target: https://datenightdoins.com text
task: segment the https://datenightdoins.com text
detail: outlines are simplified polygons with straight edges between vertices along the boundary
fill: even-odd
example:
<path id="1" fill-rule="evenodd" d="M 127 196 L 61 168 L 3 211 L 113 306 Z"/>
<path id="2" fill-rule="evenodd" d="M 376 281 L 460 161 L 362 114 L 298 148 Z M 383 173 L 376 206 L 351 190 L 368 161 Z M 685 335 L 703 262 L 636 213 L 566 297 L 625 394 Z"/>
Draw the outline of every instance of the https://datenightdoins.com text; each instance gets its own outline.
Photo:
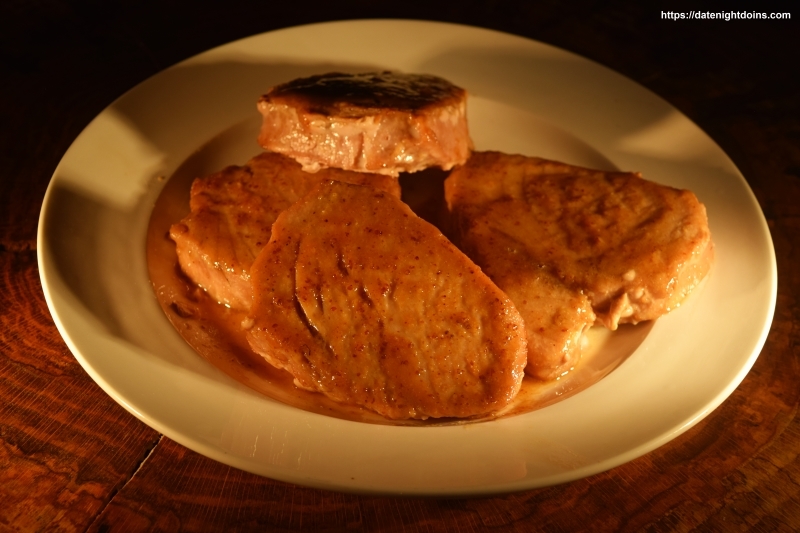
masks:
<path id="1" fill-rule="evenodd" d="M 661 10 L 661 16 L 662 20 L 672 20 L 676 21 L 687 20 L 714 20 L 729 21 L 752 20 L 791 20 L 791 13 L 785 12 L 774 12 L 738 11 L 701 11 L 697 10 L 683 11 L 665 11 Z"/>

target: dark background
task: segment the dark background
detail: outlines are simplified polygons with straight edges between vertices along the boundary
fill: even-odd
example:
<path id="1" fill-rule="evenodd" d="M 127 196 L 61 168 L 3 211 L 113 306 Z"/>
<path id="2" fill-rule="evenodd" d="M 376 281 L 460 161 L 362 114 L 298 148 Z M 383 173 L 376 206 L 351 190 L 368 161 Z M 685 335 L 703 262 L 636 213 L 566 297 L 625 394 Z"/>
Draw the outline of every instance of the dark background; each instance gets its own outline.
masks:
<path id="1" fill-rule="evenodd" d="M 0 5 L 0 70 L 5 97 L 0 104 L 3 129 L 11 133 L 0 149 L 0 167 L 8 177 L 27 174 L 42 191 L 59 158 L 82 128 L 120 94 L 166 67 L 215 46 L 253 34 L 306 23 L 344 19 L 389 18 L 427 19 L 486 27 L 539 40 L 585 56 L 622 73 L 660 95 L 698 124 L 726 150 L 746 177 L 755 175 L 754 162 L 741 155 L 741 130 L 760 130 L 759 140 L 786 156 L 798 142 L 798 130 L 788 123 L 798 117 L 798 84 L 796 70 L 800 62 L 799 13 L 792 20 L 713 20 L 675 21 L 662 18 L 662 10 L 678 10 L 678 6 L 660 7 L 634 2 L 486 1 L 482 3 L 407 1 L 384 7 L 373 1 L 326 2 L 317 4 L 301 2 L 206 2 L 13 1 Z M 780 169 L 793 179 L 800 177 L 796 151 L 794 163 Z M 41 145 L 49 148 L 45 157 L 34 152 Z M 8 224 L 7 216 L 0 215 L 0 224 Z"/>
<path id="2" fill-rule="evenodd" d="M 724 530 L 793 531 L 800 527 L 800 304 L 800 130 L 798 68 L 800 64 L 799 9 L 790 20 L 666 20 L 660 13 L 698 6 L 648 5 L 644 2 L 519 2 L 408 1 L 385 7 L 375 2 L 221 2 L 35 1 L 0 1 L 0 530 L 243 530 L 530 531 L 623 530 L 627 531 Z M 775 243 L 779 274 L 779 290 L 774 324 L 762 353 L 749 375 L 724 404 L 686 434 L 650 454 L 602 474 L 565 485 L 502 496 L 461 500 L 411 499 L 347 495 L 298 487 L 253 476 L 199 456 L 150 429 L 113 402 L 88 377 L 69 352 L 55 328 L 43 298 L 36 263 L 36 231 L 39 211 L 48 181 L 65 150 L 88 122 L 123 92 L 170 65 L 215 46 L 253 34 L 306 23 L 357 18 L 410 18 L 462 23 L 517 34 L 567 49 L 614 69 L 658 94 L 693 120 L 717 142 L 744 174 L 764 210 Z M 747 10 L 779 10 L 754 3 Z"/>

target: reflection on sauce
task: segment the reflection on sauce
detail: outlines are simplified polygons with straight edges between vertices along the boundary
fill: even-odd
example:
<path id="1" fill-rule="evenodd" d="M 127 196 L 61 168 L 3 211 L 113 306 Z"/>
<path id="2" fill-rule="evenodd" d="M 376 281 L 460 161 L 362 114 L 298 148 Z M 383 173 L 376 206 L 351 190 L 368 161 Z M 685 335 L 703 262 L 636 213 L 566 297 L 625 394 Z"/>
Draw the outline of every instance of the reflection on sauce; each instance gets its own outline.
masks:
<path id="1" fill-rule="evenodd" d="M 597 327 L 587 333 L 588 345 L 577 368 L 554 382 L 540 382 L 526 375 L 519 394 L 505 410 L 492 416 L 475 419 L 404 420 L 391 421 L 361 407 L 339 404 L 322 395 L 294 387 L 292 375 L 273 367 L 249 349 L 242 327 L 246 315 L 216 303 L 200 288 L 183 275 L 178 265 L 174 242 L 169 238 L 169 226 L 188 214 L 189 188 L 194 177 L 215 172 L 218 168 L 204 168 L 209 151 L 224 149 L 224 144 L 231 141 L 221 136 L 190 157 L 169 180 L 155 204 L 147 234 L 147 260 L 150 277 L 158 300 L 168 319 L 192 348 L 217 368 L 243 384 L 273 399 L 304 410 L 344 419 L 371 423 L 414 426 L 461 424 L 526 413 L 557 402 L 597 382 L 633 353 L 650 331 L 652 324 L 626 325 L 613 332 Z M 440 171 L 425 171 L 400 177 L 405 200 L 418 214 L 429 221 L 435 219 L 445 173 Z"/>

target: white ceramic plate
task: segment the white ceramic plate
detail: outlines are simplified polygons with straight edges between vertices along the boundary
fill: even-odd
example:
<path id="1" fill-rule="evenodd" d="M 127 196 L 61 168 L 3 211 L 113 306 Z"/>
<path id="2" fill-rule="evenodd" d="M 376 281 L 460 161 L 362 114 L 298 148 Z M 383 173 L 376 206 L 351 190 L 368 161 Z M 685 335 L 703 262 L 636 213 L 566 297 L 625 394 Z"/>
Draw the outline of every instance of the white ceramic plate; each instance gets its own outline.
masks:
<path id="1" fill-rule="evenodd" d="M 533 488 L 581 478 L 632 460 L 675 438 L 716 408 L 745 377 L 762 348 L 774 311 L 777 279 L 773 247 L 763 215 L 743 177 L 719 147 L 683 115 L 640 86 L 595 63 L 541 43 L 484 29 L 418 21 L 351 21 L 290 28 L 237 41 L 191 58 L 145 81 L 110 105 L 77 137 L 54 174 L 43 206 L 38 236 L 40 271 L 47 301 L 59 329 L 78 361 L 104 390 L 138 418 L 174 440 L 213 459 L 271 478 L 322 488 L 362 492 L 439 495 L 484 494 Z M 718 254 L 709 280 L 684 306 L 656 323 L 638 349 L 607 377 L 580 393 L 536 412 L 489 422 L 456 426 L 396 427 L 351 422 L 297 410 L 261 396 L 222 374 L 195 354 L 176 333 L 160 309 L 149 286 L 144 247 L 149 214 L 165 180 L 198 149 L 254 120 L 256 98 L 272 85 L 299 76 L 328 71 L 381 68 L 438 74 L 469 90 L 471 130 L 477 147 L 555 158 L 575 164 L 640 171 L 651 180 L 693 190 L 706 205 Z M 208 169 L 243 162 L 259 151 L 254 140 L 202 156 Z"/>

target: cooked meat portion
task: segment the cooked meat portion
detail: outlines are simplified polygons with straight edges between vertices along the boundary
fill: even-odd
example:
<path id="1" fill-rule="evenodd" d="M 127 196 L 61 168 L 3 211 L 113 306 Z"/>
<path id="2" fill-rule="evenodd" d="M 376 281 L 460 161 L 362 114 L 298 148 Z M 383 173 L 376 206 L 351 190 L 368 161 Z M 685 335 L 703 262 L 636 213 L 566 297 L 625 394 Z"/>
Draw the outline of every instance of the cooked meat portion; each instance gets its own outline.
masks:
<path id="1" fill-rule="evenodd" d="M 249 282 L 251 266 L 255 258 L 269 240 L 273 223 L 279 214 L 321 182 L 331 179 L 360 184 L 366 184 L 382 189 L 399 198 L 401 190 L 395 178 L 331 169 L 315 174 L 303 172 L 299 164 L 279 154 L 262 152 L 243 166 L 231 166 L 209 176 L 196 179 L 191 188 L 189 215 L 170 229 L 170 236 L 175 241 L 179 263 L 184 273 L 196 283 L 204 288 L 216 301 L 234 308 L 248 309 L 252 298 Z"/>
<path id="2" fill-rule="evenodd" d="M 488 245 L 475 241 L 490 231 L 515 245 L 498 247 L 496 254 L 512 254 L 514 261 L 492 257 L 485 251 L 473 257 L 513 299 L 526 320 L 528 331 L 534 330 L 517 293 L 505 285 L 509 276 L 518 279 L 519 273 L 501 272 L 495 263 L 506 264 L 519 269 L 516 258 L 525 255 L 525 262 L 551 270 L 576 297 L 582 293 L 588 297 L 598 320 L 612 330 L 620 323 L 635 323 L 656 318 L 677 307 L 708 272 L 713 258 L 713 248 L 704 207 L 691 192 L 672 188 L 644 180 L 637 174 L 591 170 L 537 158 L 491 152 L 474 153 L 467 163 L 453 171 L 445 183 L 448 207 L 454 218 L 455 231 L 467 249 L 484 250 Z M 530 353 L 529 366 L 536 369 L 535 354 Z"/>
<path id="3" fill-rule="evenodd" d="M 430 75 L 379 72 L 362 74 L 331 73 L 299 79 L 274 87 L 258 101 L 258 108 L 264 118 L 258 142 L 266 149 L 285 154 L 300 162 L 304 169 L 311 172 L 328 167 L 396 176 L 403 172 L 415 172 L 431 166 L 439 166 L 446 170 L 467 160 L 471 148 L 466 115 L 466 92 L 443 79 Z"/>
<path id="4" fill-rule="evenodd" d="M 291 372 L 298 387 L 321 392 L 337 401 L 363 406 L 392 419 L 440 417 L 465 417 L 493 412 L 507 404 L 520 389 L 526 357 L 525 327 L 513 304 L 481 270 L 431 225 L 416 216 L 406 205 L 384 191 L 328 181 L 279 216 L 273 227 L 271 240 L 256 260 L 252 270 L 254 302 L 251 312 L 253 326 L 247 334 L 251 347 L 273 365 Z"/>
<path id="5" fill-rule="evenodd" d="M 554 274 L 553 269 L 534 260 L 528 253 L 524 243 L 494 227 L 493 221 L 497 213 L 491 211 L 473 219 L 460 240 L 464 250 L 506 294 L 516 306 L 524 321 L 527 334 L 528 358 L 525 372 L 541 380 L 553 379 L 572 369 L 580 358 L 584 332 L 595 323 L 595 316 L 588 297 L 580 291 L 569 288 Z M 515 217 L 512 206 L 504 206 L 513 210 L 502 212 L 504 216 Z"/>

